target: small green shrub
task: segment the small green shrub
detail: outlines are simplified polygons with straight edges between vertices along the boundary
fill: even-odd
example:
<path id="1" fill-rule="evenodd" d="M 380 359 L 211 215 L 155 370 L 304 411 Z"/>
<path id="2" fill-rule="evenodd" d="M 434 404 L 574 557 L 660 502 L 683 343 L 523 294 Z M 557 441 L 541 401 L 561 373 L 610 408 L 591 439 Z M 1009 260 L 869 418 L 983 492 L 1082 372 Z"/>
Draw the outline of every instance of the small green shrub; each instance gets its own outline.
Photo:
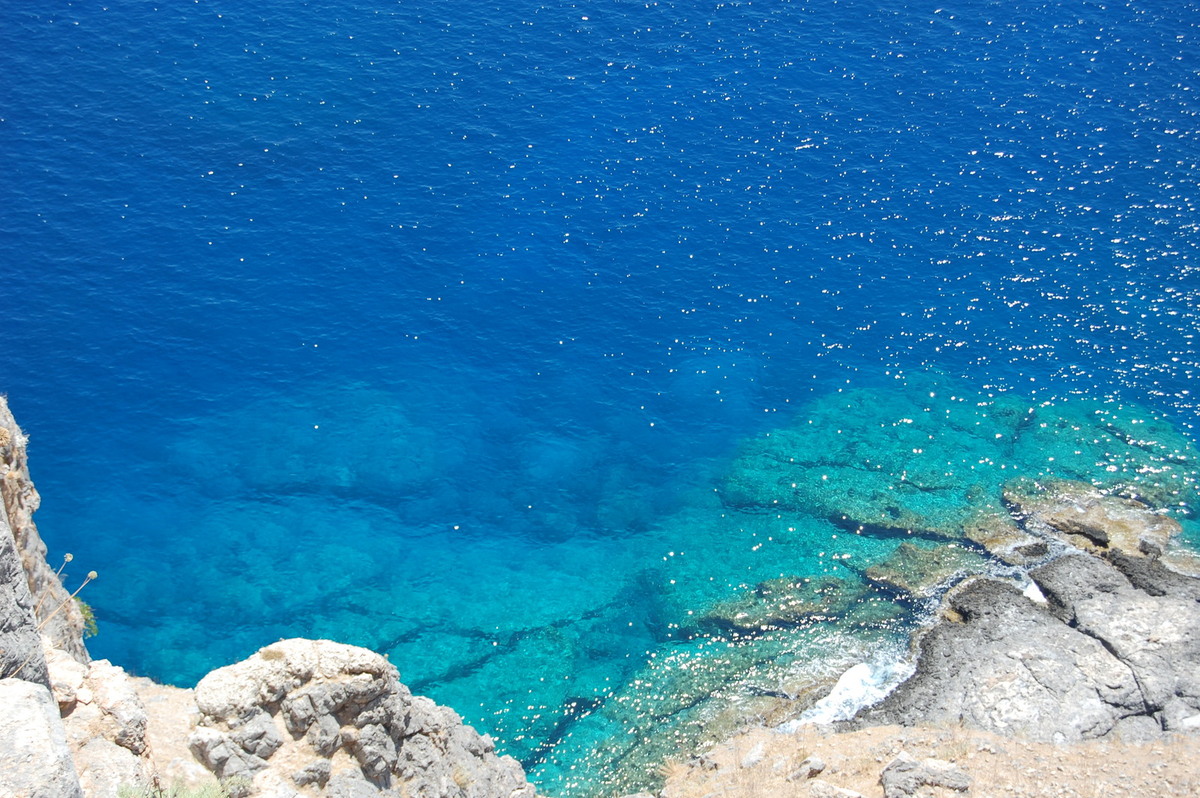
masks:
<path id="1" fill-rule="evenodd" d="M 80 613 L 84 621 L 83 638 L 89 638 L 98 634 L 98 627 L 93 610 L 89 604 L 77 597 L 75 600 Z"/>
<path id="2" fill-rule="evenodd" d="M 158 786 L 120 786 L 117 793 L 118 798 L 234 798 L 245 794 L 249 786 L 249 782 L 241 778 L 233 778 L 222 781 L 213 781 L 194 787 L 189 787 L 176 783 L 168 787 Z"/>

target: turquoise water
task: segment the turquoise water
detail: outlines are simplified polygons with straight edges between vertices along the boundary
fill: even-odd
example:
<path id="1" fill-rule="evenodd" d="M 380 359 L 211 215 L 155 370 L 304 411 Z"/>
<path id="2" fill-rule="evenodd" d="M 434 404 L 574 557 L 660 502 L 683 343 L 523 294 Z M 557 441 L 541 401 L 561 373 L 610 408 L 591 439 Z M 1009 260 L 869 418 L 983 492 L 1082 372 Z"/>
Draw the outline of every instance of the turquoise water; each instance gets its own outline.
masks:
<path id="1" fill-rule="evenodd" d="M 7 297 L 0 384 L 31 439 L 32 472 L 45 501 L 37 519 L 55 560 L 65 550 L 102 577 L 86 589 L 102 628 L 89 647 L 132 671 L 183 685 L 282 636 L 327 636 L 387 652 L 407 682 L 496 736 L 548 794 L 589 794 L 642 784 L 660 760 L 749 715 L 781 719 L 780 695 L 799 697 L 854 662 L 896 659 L 924 601 L 882 591 L 863 576 L 905 542 L 958 547 L 967 507 L 991 509 L 1008 474 L 1066 476 L 1149 497 L 1181 518 L 1193 546 L 1191 449 L 1197 415 L 1197 38 L 1195 2 L 864 3 L 328 3 L 6 7 L 0 10 L 0 274 Z"/>

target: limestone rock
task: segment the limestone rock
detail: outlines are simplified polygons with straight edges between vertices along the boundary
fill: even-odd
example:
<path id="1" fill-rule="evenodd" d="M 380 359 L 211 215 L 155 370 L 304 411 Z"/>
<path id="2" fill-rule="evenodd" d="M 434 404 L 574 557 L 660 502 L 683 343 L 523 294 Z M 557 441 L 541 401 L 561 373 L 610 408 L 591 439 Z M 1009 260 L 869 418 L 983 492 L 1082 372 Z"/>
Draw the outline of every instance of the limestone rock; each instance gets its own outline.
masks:
<path id="1" fill-rule="evenodd" d="M 946 761 L 934 759 L 917 760 L 905 752 L 901 752 L 881 773 L 880 782 L 884 789 L 885 798 L 910 798 L 924 786 L 937 787 L 964 792 L 969 789 L 970 781 L 966 773 L 956 765 Z"/>
<path id="2" fill-rule="evenodd" d="M 1180 532 L 1179 524 L 1173 519 L 1159 513 L 1137 500 L 1106 494 L 1089 484 L 1070 480 L 1019 480 L 1005 485 L 1003 498 L 1028 531 L 1059 538 L 1086 551 L 1117 550 L 1129 555 L 1158 557 L 1163 553 L 1170 538 Z"/>
<path id="3" fill-rule="evenodd" d="M 55 701 L 46 687 L 19 679 L 0 679 L 0 771 L 0 795 L 24 798 L 82 798 L 83 794 L 67 744 Z"/>
<path id="4" fill-rule="evenodd" d="M 861 794 L 855 791 L 839 787 L 819 779 L 812 779 L 808 784 L 808 795 L 812 798 L 864 798 Z"/>
<path id="5" fill-rule="evenodd" d="M 330 642 L 294 639 L 268 646 L 245 661 L 211 672 L 197 685 L 195 696 L 201 715 L 188 743 L 196 757 L 220 778 L 239 776 L 252 780 L 251 795 L 343 796 L 349 798 L 388 796 L 462 796 L 466 798 L 533 798 L 534 793 L 515 759 L 495 756 L 493 741 L 470 728 L 451 710 L 408 692 L 391 663 L 365 649 Z"/>
<path id="6" fill-rule="evenodd" d="M 154 782 L 147 772 L 146 764 L 126 749 L 101 736 L 97 736 L 86 740 L 71 752 L 79 777 L 79 781 L 86 798 L 118 798 L 121 787 L 148 786 Z"/>
<path id="7" fill-rule="evenodd" d="M 1086 555 L 1065 556 L 1029 573 L 1047 598 L 1052 611 L 1066 623 L 1097 640 L 1132 670 L 1148 712 L 1163 712 L 1176 698 L 1195 712 L 1200 710 L 1200 606 L 1196 599 L 1200 582 L 1137 563 L 1128 556 L 1114 560 L 1129 569 L 1142 588 L 1137 587 L 1118 567 Z"/>
<path id="8" fill-rule="evenodd" d="M 944 619 L 921 637 L 915 675 L 877 705 L 860 712 L 851 725 L 904 724 L 945 721 L 1044 741 L 1067 742 L 1110 736 L 1133 742 L 1161 738 L 1162 732 L 1200 727 L 1200 581 L 1174 572 L 1155 559 L 1114 548 L 1104 559 L 1080 552 L 1066 554 L 1029 572 L 1036 590 L 1027 591 L 1044 598 L 1044 603 L 1035 603 L 1006 582 L 978 577 L 951 590 L 944 601 Z"/>
<path id="9" fill-rule="evenodd" d="M 75 708 L 79 693 L 83 689 L 89 666 L 79 662 L 62 650 L 47 645 L 42 641 L 50 682 L 50 686 L 61 713 L 65 716 Z"/>
<path id="10" fill-rule="evenodd" d="M 825 762 L 820 758 L 814 755 L 811 755 L 806 758 L 786 777 L 788 781 L 802 781 L 813 778 L 821 773 L 825 770 L 826 766 Z"/>
<path id="11" fill-rule="evenodd" d="M 1049 550 L 1045 540 L 1029 534 L 1020 529 L 1008 513 L 1002 515 L 997 513 L 982 513 L 964 523 L 964 534 L 966 538 L 987 550 L 991 554 L 1009 565 L 1027 565 L 1047 555 Z"/>
<path id="12" fill-rule="evenodd" d="M 11 529 L 4 514 L 0 512 L 0 678 L 13 677 L 24 679 L 49 688 L 50 683 L 33 612 L 34 606 Z"/>

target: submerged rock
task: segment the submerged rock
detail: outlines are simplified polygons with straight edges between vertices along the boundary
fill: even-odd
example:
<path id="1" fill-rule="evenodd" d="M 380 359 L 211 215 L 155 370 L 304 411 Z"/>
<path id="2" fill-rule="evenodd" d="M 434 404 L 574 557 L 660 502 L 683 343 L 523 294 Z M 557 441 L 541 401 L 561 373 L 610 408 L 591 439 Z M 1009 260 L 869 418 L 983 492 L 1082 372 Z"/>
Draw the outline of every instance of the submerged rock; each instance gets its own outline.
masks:
<path id="1" fill-rule="evenodd" d="M 982 571 L 987 561 L 984 557 L 959 545 L 918 544 L 906 541 L 882 562 L 867 568 L 865 574 L 867 579 L 892 591 L 920 596 L 930 595 L 939 587 L 954 579 Z"/>
<path id="2" fill-rule="evenodd" d="M 747 445 L 728 473 L 721 490 L 725 504 L 736 509 L 810 512 L 867 532 L 886 533 L 914 532 L 925 536 L 958 538 L 972 530 L 977 538 L 1012 537 L 1013 530 L 990 526 L 986 519 L 1003 519 L 1007 514 L 1001 488 L 1015 477 L 1077 480 L 1159 509 L 1186 514 L 1196 511 L 1200 478 L 1200 452 L 1168 423 L 1139 408 L 1083 400 L 1042 405 L 1011 395 L 991 396 L 975 392 L 959 382 L 928 374 L 907 377 L 899 390 L 853 390 L 818 399 L 793 426 L 771 431 Z M 998 545 L 1017 552 L 1022 543 L 1014 538 Z"/>
<path id="3" fill-rule="evenodd" d="M 782 577 L 758 583 L 752 590 L 744 591 L 736 597 L 712 607 L 699 619 L 699 625 L 704 631 L 737 635 L 754 635 L 774 629 L 793 627 L 812 622 L 837 619 L 847 612 L 852 603 L 862 598 L 866 591 L 864 585 L 851 585 L 844 580 L 833 577 L 824 578 Z"/>
<path id="4" fill-rule="evenodd" d="M 1009 513 L 983 513 L 964 524 L 964 536 L 973 543 L 982 547 L 995 557 L 1005 563 L 1020 566 L 1027 565 L 1047 555 L 1049 550 L 1045 540 L 1023 531 Z"/>

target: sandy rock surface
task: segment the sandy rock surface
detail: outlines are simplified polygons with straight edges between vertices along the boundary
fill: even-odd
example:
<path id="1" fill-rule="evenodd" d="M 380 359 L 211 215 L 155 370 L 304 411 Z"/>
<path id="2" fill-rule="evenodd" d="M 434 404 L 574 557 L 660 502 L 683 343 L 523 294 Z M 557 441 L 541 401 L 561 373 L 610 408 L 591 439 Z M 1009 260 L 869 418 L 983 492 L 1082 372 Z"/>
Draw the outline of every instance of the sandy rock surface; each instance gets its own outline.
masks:
<path id="1" fill-rule="evenodd" d="M 968 783 L 968 790 L 925 783 L 908 794 L 946 798 L 961 796 L 1010 796 L 1014 798 L 1159 798 L 1200 795 L 1200 737 L 1182 734 L 1151 743 L 1134 744 L 1099 740 L 1065 746 L 1011 738 L 957 726 L 877 727 L 839 734 L 827 729 L 809 725 L 790 735 L 761 728 L 739 735 L 690 762 L 668 763 L 662 798 L 748 798 L 762 796 L 786 798 L 845 795 L 829 789 L 848 791 L 869 798 L 885 798 L 884 773 L 904 755 L 924 766 L 930 759 L 953 765 L 947 783 Z M 809 778 L 792 778 L 802 761 L 816 756 L 826 764 L 823 770 Z"/>

